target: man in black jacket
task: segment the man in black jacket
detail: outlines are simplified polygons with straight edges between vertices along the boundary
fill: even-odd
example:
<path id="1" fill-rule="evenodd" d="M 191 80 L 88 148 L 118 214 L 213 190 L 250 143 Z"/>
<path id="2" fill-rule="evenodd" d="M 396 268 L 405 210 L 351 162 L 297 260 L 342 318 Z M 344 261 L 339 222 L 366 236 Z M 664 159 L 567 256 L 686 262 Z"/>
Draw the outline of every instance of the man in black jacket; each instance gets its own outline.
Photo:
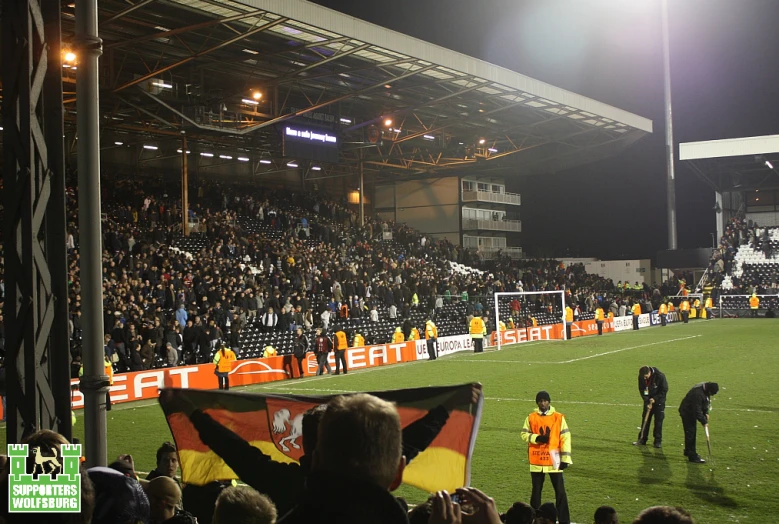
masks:
<path id="1" fill-rule="evenodd" d="M 710 397 L 718 392 L 718 384 L 713 382 L 697 383 L 687 394 L 680 405 L 679 412 L 682 419 L 685 437 L 685 448 L 684 453 L 690 462 L 697 463 L 703 463 L 705 462 L 696 451 L 696 437 L 697 429 L 696 422 L 700 422 L 708 430 L 708 425 L 710 405 Z"/>
<path id="2" fill-rule="evenodd" d="M 668 386 L 665 374 L 656 368 L 648 366 L 644 366 L 639 369 L 638 382 L 638 389 L 643 401 L 643 409 L 641 421 L 641 429 L 634 445 L 646 445 L 650 426 L 654 417 L 654 448 L 662 448 L 662 431 Z"/>
<path id="3" fill-rule="evenodd" d="M 299 378 L 305 377 L 304 367 L 304 363 L 306 360 L 306 354 L 309 348 L 309 343 L 307 338 L 303 333 L 303 328 L 299 326 L 296 330 L 296 337 L 294 340 L 293 354 L 297 362 L 299 374 Z"/>
<path id="4" fill-rule="evenodd" d="M 223 459 L 241 480 L 254 489 L 269 496 L 276 506 L 279 515 L 283 515 L 295 506 L 302 499 L 307 477 L 312 468 L 312 455 L 317 446 L 319 424 L 325 410 L 325 405 L 317 406 L 305 412 L 302 423 L 302 442 L 304 455 L 299 459 L 299 464 L 277 462 L 257 448 L 248 443 L 238 435 L 192 405 L 175 390 L 163 390 L 162 395 L 168 395 L 174 402 L 180 402 L 177 410 L 187 413 L 202 442 Z M 456 406 L 463 404 L 463 399 L 455 397 L 448 402 L 432 409 L 423 417 L 402 429 L 402 452 L 408 464 L 434 440 L 449 419 L 449 412 Z M 481 389 L 481 384 L 474 384 L 469 393 L 471 404 L 477 404 Z"/>

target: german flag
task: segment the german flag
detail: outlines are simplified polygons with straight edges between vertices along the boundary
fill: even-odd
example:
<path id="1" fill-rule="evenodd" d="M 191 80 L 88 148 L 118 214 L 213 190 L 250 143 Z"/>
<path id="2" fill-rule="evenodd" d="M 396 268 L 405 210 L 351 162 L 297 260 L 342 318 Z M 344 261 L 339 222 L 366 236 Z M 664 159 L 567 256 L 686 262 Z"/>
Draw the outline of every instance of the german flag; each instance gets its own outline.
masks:
<path id="1" fill-rule="evenodd" d="M 303 413 L 314 406 L 327 403 L 333 396 L 272 395 L 218 391 L 179 389 L 172 395 L 162 391 L 160 401 L 178 449 L 183 482 L 200 485 L 219 480 L 229 480 L 239 478 L 220 456 L 203 443 L 189 416 L 194 409 L 200 410 L 275 461 L 283 463 L 298 462 L 303 454 L 302 429 Z M 459 487 L 468 486 L 470 481 L 470 460 L 475 444 L 483 400 L 481 390 L 468 385 L 421 388 L 374 392 L 370 394 L 396 404 L 404 431 L 404 449 L 407 455 L 419 452 L 405 469 L 404 482 L 430 492 L 445 489 L 451 491 Z M 430 424 L 428 420 L 439 420 L 440 424 Z"/>

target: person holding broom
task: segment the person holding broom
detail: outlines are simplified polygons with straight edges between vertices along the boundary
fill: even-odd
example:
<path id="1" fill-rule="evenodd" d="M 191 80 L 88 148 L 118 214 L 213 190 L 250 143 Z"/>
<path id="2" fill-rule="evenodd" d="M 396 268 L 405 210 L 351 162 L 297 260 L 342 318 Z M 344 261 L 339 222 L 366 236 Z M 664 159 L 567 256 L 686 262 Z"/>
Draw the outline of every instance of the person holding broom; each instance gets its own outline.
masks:
<path id="1" fill-rule="evenodd" d="M 662 448 L 662 431 L 668 384 L 665 374 L 656 368 L 648 366 L 642 366 L 639 371 L 638 380 L 638 389 L 643 401 L 642 423 L 637 442 L 632 445 L 642 446 L 647 444 L 650 426 L 654 417 L 654 448 Z"/>

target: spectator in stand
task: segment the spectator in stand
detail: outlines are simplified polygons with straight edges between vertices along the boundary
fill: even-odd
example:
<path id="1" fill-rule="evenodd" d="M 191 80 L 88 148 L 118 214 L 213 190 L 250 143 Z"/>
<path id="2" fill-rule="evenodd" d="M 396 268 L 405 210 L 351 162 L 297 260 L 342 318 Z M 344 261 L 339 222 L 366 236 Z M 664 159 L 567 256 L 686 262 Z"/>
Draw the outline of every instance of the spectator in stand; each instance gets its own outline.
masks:
<path id="1" fill-rule="evenodd" d="M 691 516 L 687 511 L 680 507 L 660 506 L 655 506 L 644 510 L 633 520 L 633 524 L 654 524 L 658 523 L 667 524 L 695 524 Z"/>
<path id="2" fill-rule="evenodd" d="M 170 442 L 164 442 L 158 449 L 156 453 L 156 468 L 147 475 L 146 480 L 152 480 L 162 476 L 170 477 L 176 481 L 180 487 L 180 483 L 176 476 L 179 465 L 177 450 L 174 444 Z"/>
<path id="3" fill-rule="evenodd" d="M 250 524 L 275 524 L 277 516 L 276 508 L 272 501 L 266 496 L 249 487 L 243 486 L 227 487 L 222 491 L 216 501 L 212 523 L 217 524 Z"/>
<path id="4" fill-rule="evenodd" d="M 617 512 L 613 507 L 604 505 L 597 508 L 594 514 L 594 524 L 619 524 Z"/>
<path id="5" fill-rule="evenodd" d="M 320 423 L 316 455 L 317 459 L 306 483 L 306 492 L 298 505 L 278 522 L 287 524 L 306 523 L 314 521 L 331 522 L 408 522 L 406 507 L 389 493 L 401 483 L 406 461 L 402 454 L 402 435 L 399 415 L 393 404 L 365 394 L 336 397 L 330 401 Z M 338 505 L 330 502 L 330 488 L 337 484 L 341 491 L 352 495 L 340 500 Z"/>

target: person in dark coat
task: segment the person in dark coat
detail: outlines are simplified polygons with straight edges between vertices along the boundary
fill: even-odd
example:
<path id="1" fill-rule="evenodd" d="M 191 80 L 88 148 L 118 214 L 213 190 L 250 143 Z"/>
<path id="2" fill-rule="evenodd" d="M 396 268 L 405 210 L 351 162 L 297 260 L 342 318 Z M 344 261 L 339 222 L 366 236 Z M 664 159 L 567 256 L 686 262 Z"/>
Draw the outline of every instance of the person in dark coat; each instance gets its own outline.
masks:
<path id="1" fill-rule="evenodd" d="M 718 384 L 714 382 L 697 383 L 687 394 L 680 405 L 679 411 L 683 425 L 685 437 L 685 446 L 684 455 L 687 456 L 689 461 L 695 463 L 703 463 L 706 461 L 696 452 L 696 435 L 697 429 L 696 422 L 700 422 L 707 430 L 708 428 L 710 405 L 711 396 L 715 395 L 719 389 Z"/>
<path id="2" fill-rule="evenodd" d="M 309 343 L 307 338 L 303 333 L 303 329 L 299 326 L 296 330 L 296 336 L 294 343 L 293 354 L 297 362 L 299 373 L 299 378 L 305 377 L 304 368 L 304 363 L 306 360 L 306 354 L 309 348 Z"/>
<path id="3" fill-rule="evenodd" d="M 639 369 L 638 388 L 644 404 L 641 421 L 641 429 L 634 445 L 646 445 L 650 426 L 654 417 L 654 448 L 662 448 L 662 430 L 668 385 L 665 374 L 656 368 L 648 366 L 644 366 Z"/>

